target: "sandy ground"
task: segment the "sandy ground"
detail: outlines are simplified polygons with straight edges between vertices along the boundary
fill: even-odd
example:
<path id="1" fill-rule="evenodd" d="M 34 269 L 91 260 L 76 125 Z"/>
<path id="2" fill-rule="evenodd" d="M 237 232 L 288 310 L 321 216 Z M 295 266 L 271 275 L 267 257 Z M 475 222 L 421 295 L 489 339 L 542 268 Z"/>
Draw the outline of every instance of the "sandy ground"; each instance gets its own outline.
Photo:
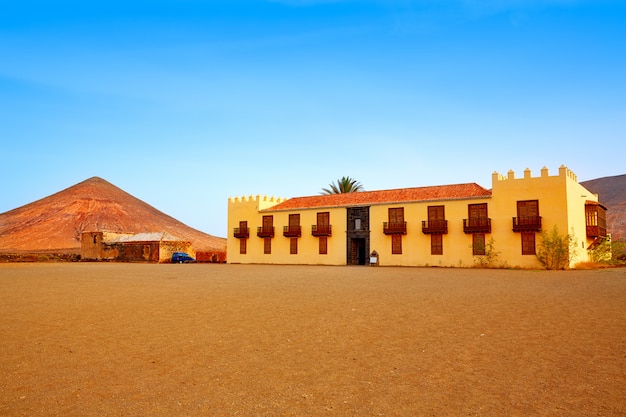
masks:
<path id="1" fill-rule="evenodd" d="M 626 270 L 540 271 L 413 268 L 265 266 L 199 264 L 181 265 L 63 263 L 55 264 L 0 264 L 0 416 L 525 416 L 626 416 Z"/>

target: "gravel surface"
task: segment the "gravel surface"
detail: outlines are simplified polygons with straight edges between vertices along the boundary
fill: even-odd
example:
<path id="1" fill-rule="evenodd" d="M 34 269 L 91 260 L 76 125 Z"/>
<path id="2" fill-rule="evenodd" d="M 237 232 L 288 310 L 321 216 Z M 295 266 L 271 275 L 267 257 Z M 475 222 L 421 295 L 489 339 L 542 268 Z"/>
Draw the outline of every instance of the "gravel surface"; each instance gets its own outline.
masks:
<path id="1" fill-rule="evenodd" d="M 491 270 L 439 268 L 333 267 L 189 264 L 46 263 L 42 264 L 0 264 L 0 416 L 519 416 L 626 416 L 626 270 L 554 271 Z"/>

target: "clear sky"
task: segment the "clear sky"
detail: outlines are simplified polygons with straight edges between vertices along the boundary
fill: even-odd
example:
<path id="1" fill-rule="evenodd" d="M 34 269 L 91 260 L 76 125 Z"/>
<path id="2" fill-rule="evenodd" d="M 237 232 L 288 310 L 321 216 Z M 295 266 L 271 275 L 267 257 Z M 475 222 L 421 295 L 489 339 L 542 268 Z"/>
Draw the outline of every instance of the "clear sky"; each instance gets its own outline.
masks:
<path id="1" fill-rule="evenodd" d="M 562 163 L 578 174 L 579 181 L 626 173 L 626 0 L 573 0 L 322 0 L 42 1 L 20 0 L 0 3 L 0 212 L 11 210 L 61 190 L 93 176 L 99 176 L 188 225 L 214 235 L 226 237 L 227 197 L 256 194 L 285 197 L 314 195 L 342 176 L 354 177 L 368 190 L 472 182 L 491 188 L 491 173 L 531 169 L 535 176 L 546 165 L 554 176 Z"/>

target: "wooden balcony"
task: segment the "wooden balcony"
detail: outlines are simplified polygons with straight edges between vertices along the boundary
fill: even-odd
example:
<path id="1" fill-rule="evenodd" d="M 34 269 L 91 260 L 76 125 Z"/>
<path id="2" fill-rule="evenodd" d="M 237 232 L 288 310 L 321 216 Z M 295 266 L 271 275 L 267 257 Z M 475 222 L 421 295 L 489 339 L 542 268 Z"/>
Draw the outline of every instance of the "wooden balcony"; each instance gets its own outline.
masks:
<path id="1" fill-rule="evenodd" d="M 447 224 L 447 220 L 429 220 L 425 221 L 422 221 L 422 232 L 425 234 L 447 234 L 448 232 Z"/>
<path id="2" fill-rule="evenodd" d="M 387 235 L 398 234 L 406 235 L 407 231 L 407 222 L 383 222 L 383 233 Z"/>
<path id="3" fill-rule="evenodd" d="M 257 230 L 257 236 L 261 238 L 273 238 L 274 236 L 274 227 L 258 227 Z"/>
<path id="4" fill-rule="evenodd" d="M 296 226 L 293 225 L 289 226 L 284 226 L 283 229 L 283 236 L 286 237 L 301 237 L 301 226 Z"/>
<path id="5" fill-rule="evenodd" d="M 491 233 L 491 218 L 470 218 L 468 219 L 463 219 L 463 229 L 464 233 L 468 234 L 477 233 Z"/>
<path id="6" fill-rule="evenodd" d="M 540 232 L 542 228 L 542 216 L 528 216 L 524 217 L 512 217 L 513 225 L 513 232 Z"/>
<path id="7" fill-rule="evenodd" d="M 249 228 L 234 228 L 234 237 L 237 238 L 249 238 Z"/>
<path id="8" fill-rule="evenodd" d="M 598 226 L 591 226 L 587 225 L 586 228 L 586 234 L 588 238 L 592 238 L 605 237 L 607 236 L 607 231 L 606 227 Z"/>
<path id="9" fill-rule="evenodd" d="M 317 237 L 324 236 L 331 236 L 332 232 L 332 225 L 312 225 L 312 235 Z"/>
<path id="10" fill-rule="evenodd" d="M 586 233 L 587 237 L 592 238 L 607 237 L 606 208 L 601 203 L 590 201 L 588 201 L 585 206 L 586 220 Z"/>

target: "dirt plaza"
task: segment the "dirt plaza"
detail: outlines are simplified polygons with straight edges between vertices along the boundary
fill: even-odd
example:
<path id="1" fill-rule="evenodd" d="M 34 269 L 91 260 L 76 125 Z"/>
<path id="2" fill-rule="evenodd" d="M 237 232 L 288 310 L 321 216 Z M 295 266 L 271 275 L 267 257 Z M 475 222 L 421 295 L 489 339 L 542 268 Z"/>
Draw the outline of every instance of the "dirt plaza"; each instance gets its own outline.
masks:
<path id="1" fill-rule="evenodd" d="M 440 268 L 340 267 L 192 264 L 52 263 L 0 264 L 0 416 L 514 416 L 626 416 L 626 269 L 547 271 Z"/>

